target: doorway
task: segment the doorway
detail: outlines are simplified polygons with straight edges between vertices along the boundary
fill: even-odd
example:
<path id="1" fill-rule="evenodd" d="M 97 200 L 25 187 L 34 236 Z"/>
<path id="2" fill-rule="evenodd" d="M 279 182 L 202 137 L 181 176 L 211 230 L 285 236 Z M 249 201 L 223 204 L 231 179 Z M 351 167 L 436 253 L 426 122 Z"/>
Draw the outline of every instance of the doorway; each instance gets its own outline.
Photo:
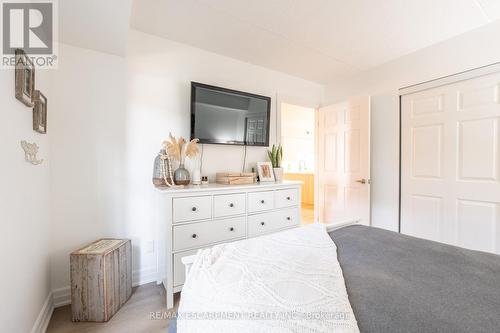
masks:
<path id="1" fill-rule="evenodd" d="M 281 143 L 283 147 L 283 160 L 282 165 L 284 169 L 284 179 L 289 180 L 297 180 L 303 182 L 301 197 L 302 224 L 309 224 L 314 222 L 315 174 L 314 176 L 315 164 L 315 109 L 286 103 L 281 103 Z"/>

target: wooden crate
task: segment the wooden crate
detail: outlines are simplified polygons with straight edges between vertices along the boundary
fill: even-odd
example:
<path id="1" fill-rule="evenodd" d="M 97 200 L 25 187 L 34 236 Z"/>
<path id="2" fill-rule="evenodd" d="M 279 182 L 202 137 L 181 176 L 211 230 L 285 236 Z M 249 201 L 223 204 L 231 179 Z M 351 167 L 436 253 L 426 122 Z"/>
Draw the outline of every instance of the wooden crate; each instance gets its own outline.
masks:
<path id="1" fill-rule="evenodd" d="M 132 290 L 132 249 L 130 240 L 112 239 L 102 239 L 70 254 L 70 260 L 72 316 L 74 322 L 83 321 L 104 322 L 109 320 L 131 296 Z"/>
<path id="2" fill-rule="evenodd" d="M 255 174 L 253 173 L 217 173 L 216 176 L 216 183 L 221 184 L 233 185 L 248 184 L 253 184 L 255 181 Z"/>

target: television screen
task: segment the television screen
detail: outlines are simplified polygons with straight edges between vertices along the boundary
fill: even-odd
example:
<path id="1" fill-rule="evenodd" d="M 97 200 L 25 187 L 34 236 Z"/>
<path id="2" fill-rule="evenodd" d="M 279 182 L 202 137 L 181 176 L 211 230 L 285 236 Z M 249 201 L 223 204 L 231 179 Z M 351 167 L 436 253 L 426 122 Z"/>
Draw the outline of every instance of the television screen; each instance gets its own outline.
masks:
<path id="1" fill-rule="evenodd" d="M 270 98 L 268 97 L 192 82 L 191 97 L 191 139 L 196 138 L 200 139 L 201 143 L 225 144 L 240 145 L 263 146 L 268 146 L 269 142 Z"/>

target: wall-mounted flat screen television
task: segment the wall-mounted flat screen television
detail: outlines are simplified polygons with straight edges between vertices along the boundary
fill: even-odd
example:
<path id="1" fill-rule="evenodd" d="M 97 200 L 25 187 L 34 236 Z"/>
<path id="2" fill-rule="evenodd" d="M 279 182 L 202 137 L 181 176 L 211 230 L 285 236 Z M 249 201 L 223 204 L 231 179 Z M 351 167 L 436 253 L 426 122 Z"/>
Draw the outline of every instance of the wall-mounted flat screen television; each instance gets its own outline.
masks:
<path id="1" fill-rule="evenodd" d="M 201 143 L 258 146 L 269 146 L 270 104 L 272 98 L 244 92 L 192 82 L 191 87 L 191 139 L 198 138 Z"/>

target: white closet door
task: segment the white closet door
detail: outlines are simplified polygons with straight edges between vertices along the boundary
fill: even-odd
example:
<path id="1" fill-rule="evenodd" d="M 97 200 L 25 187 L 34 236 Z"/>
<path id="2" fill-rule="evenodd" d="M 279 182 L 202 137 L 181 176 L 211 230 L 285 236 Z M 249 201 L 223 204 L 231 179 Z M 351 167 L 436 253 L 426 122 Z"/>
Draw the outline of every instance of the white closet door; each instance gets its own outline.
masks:
<path id="1" fill-rule="evenodd" d="M 440 87 L 402 96 L 402 147 L 401 232 L 407 234 L 472 249 L 500 254 L 500 156 L 500 74 L 496 73 Z"/>

